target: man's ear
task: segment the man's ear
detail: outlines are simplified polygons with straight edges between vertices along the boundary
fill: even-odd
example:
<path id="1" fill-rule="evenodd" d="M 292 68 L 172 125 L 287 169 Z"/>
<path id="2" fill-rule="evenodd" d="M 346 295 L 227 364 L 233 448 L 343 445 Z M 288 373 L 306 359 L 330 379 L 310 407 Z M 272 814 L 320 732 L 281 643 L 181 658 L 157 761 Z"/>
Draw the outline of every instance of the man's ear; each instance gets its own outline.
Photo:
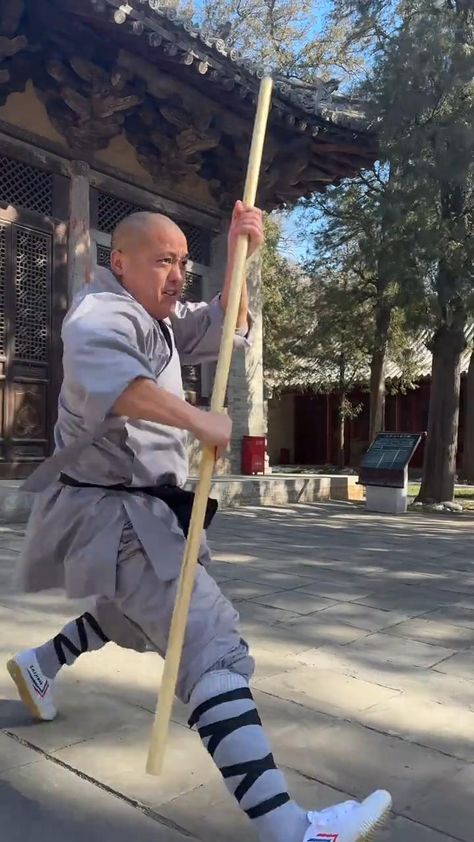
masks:
<path id="1" fill-rule="evenodd" d="M 111 251 L 110 260 L 110 265 L 112 270 L 116 275 L 121 276 L 123 275 L 123 254 L 119 249 L 115 249 Z"/>

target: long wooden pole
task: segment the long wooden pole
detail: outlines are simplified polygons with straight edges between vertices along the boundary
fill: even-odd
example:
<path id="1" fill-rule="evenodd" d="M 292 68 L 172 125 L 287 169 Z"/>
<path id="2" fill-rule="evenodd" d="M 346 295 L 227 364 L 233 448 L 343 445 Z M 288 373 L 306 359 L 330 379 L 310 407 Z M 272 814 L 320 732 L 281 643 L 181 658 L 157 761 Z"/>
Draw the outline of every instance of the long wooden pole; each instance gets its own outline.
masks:
<path id="1" fill-rule="evenodd" d="M 207 503 L 211 486 L 215 457 L 213 448 L 205 447 L 202 454 L 199 478 L 192 513 L 186 547 L 178 585 L 170 631 L 163 676 L 152 733 L 146 769 L 149 774 L 158 775 L 162 769 L 186 627 Z M 248 239 L 242 235 L 236 244 L 230 290 L 226 311 L 211 403 L 211 410 L 223 412 L 233 347 L 233 343 L 246 267 Z M 245 205 L 254 206 L 255 202 L 267 123 L 271 100 L 272 82 L 271 77 L 265 77 L 261 82 L 248 165 L 243 201 Z"/>

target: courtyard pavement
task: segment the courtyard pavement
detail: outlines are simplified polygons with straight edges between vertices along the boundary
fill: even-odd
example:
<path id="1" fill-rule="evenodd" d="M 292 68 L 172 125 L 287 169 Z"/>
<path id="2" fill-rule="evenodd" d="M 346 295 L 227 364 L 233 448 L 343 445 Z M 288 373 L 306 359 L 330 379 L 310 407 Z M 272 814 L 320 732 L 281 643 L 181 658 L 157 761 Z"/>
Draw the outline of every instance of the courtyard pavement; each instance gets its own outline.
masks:
<path id="1" fill-rule="evenodd" d="M 350 797 L 361 797 L 379 785 L 392 790 L 394 813 L 380 842 L 470 842 L 474 839 L 474 517 L 412 514 L 396 517 L 370 514 L 351 504 L 324 504 L 278 508 L 230 510 L 219 515 L 210 531 L 215 561 L 213 570 L 225 593 L 238 604 L 243 628 L 257 661 L 253 690 L 280 764 L 285 768 L 291 790 L 302 804 L 313 809 Z M 0 668 L 0 836 L 7 842 L 66 840 L 73 842 L 179 842 L 192 838 L 210 842 L 254 842 L 253 830 L 228 795 L 196 735 L 187 728 L 184 707 L 176 703 L 164 775 L 159 778 L 148 777 L 143 769 L 162 666 L 156 655 L 131 653 L 110 644 L 101 652 L 85 656 L 62 673 L 56 690 L 61 713 L 54 723 L 33 724 L 21 706 L 5 669 Z M 31 596 L 15 594 L 10 582 L 23 538 L 20 527 L 0 527 L 0 658 L 3 663 L 16 651 L 52 636 L 82 605 L 71 603 L 55 592 Z"/>

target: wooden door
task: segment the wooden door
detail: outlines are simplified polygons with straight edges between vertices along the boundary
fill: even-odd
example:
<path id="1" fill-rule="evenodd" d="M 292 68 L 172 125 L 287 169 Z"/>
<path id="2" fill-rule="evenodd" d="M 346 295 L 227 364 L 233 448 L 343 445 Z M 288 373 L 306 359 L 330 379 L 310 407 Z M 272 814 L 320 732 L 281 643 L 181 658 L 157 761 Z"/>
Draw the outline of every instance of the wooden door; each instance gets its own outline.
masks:
<path id="1" fill-rule="evenodd" d="M 53 232 L 51 226 L 21 224 L 21 216 L 2 215 L 0 208 L 0 477 L 24 477 L 50 453 L 53 415 L 52 406 L 52 283 Z"/>

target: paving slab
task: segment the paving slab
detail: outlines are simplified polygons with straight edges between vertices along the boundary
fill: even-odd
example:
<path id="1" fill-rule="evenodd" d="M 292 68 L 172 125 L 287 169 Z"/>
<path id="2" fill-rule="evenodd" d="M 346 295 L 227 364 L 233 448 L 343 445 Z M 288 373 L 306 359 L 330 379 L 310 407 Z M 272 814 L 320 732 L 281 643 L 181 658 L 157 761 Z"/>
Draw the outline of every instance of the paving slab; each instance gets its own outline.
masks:
<path id="1" fill-rule="evenodd" d="M 372 632 L 379 631 L 397 625 L 407 617 L 402 611 L 386 610 L 371 608 L 351 602 L 352 603 L 339 603 L 327 608 L 323 612 L 325 618 L 330 618 L 336 622 L 348 624 Z"/>
<path id="2" fill-rule="evenodd" d="M 425 588 L 418 588 L 408 585 L 396 584 L 384 590 L 379 590 L 367 596 L 359 598 L 354 601 L 360 604 L 375 608 L 390 610 L 399 608 L 403 605 L 403 610 L 410 613 L 414 616 L 436 610 L 443 606 L 449 606 L 453 601 L 453 594 L 444 590 L 429 590 Z"/>
<path id="3" fill-rule="evenodd" d="M 7 842 L 23 842 L 27 839 L 33 839 L 43 842 L 54 840 L 66 840 L 72 842 L 125 842 L 135 839 L 146 842 L 189 842 L 190 836 L 178 831 L 163 820 L 145 815 L 142 811 L 72 772 L 46 759 L 12 770 L 0 772 L 0 806 L 2 837 Z"/>
<path id="4" fill-rule="evenodd" d="M 407 805 L 417 798 L 417 792 L 423 793 L 433 784 L 469 765 L 461 760 L 423 746 L 416 745 L 357 723 L 338 720 L 331 716 L 266 694 L 257 689 L 254 695 L 273 744 L 278 762 L 309 778 L 348 793 L 353 797 L 361 798 L 375 788 L 382 787 L 390 790 L 394 796 L 395 812 L 405 814 Z"/>
<path id="5" fill-rule="evenodd" d="M 41 758 L 37 753 L 13 739 L 8 734 L 0 733 L 0 774 L 16 768 L 38 762 Z"/>
<path id="6" fill-rule="evenodd" d="M 305 615 L 330 607 L 335 604 L 333 600 L 327 599 L 323 597 L 305 593 L 297 589 L 295 590 L 287 590 L 271 595 L 257 597 L 251 600 L 254 603 L 270 607 L 283 609 L 295 613 Z"/>
<path id="7" fill-rule="evenodd" d="M 87 741 L 95 737 L 99 738 L 121 726 L 123 722 L 132 722 L 140 724 L 143 711 L 127 703 L 119 696 L 115 699 L 112 694 L 106 695 L 95 692 L 89 688 L 70 687 L 62 686 L 57 693 L 57 702 L 60 712 L 52 728 L 49 723 L 32 721 L 31 717 L 17 698 L 13 684 L 7 691 L 11 702 L 0 707 L 0 721 L 3 728 L 49 753 L 64 747 Z"/>
<path id="8" fill-rule="evenodd" d="M 422 824 L 426 823 L 448 836 L 453 836 L 463 842 L 472 842 L 474 821 L 474 764 L 463 767 L 443 781 L 438 780 L 422 794 L 417 797 L 406 810 L 407 815 L 414 818 Z"/>
<path id="9" fill-rule="evenodd" d="M 396 624 L 387 630 L 388 634 L 402 637 L 455 650 L 474 647 L 474 628 L 453 625 L 440 618 L 434 620 L 421 617 Z"/>
<path id="10" fill-rule="evenodd" d="M 258 662 L 252 689 L 278 762 L 284 764 L 292 793 L 308 810 L 364 794 L 381 785 L 394 793 L 394 816 L 379 842 L 472 842 L 473 813 L 474 599 L 473 518 L 391 517 L 366 513 L 358 507 L 332 504 L 232 511 L 218 515 L 210 537 L 218 558 L 213 570 L 242 615 L 242 629 Z M 113 842 L 130 837 L 145 840 L 198 838 L 205 842 L 253 842 L 252 829 L 231 799 L 196 734 L 186 728 L 186 706 L 175 704 L 166 775 L 161 779 L 150 778 L 143 773 L 149 735 L 163 661 L 151 653 L 140 655 L 109 645 L 100 652 L 80 658 L 74 667 L 63 671 L 56 687 L 61 714 L 53 724 L 33 724 L 19 703 L 8 675 L 0 673 L 0 807 L 8 803 L 7 842 L 31 837 L 39 822 L 40 836 L 97 842 Z M 5 659 L 21 648 L 39 643 L 84 606 L 66 601 L 59 592 L 24 596 L 14 593 L 10 579 L 18 559 L 21 531 L 0 531 L 0 657 Z M 64 824 L 70 812 L 73 830 Z M 49 793 L 58 793 L 58 807 Z"/>
<path id="11" fill-rule="evenodd" d="M 255 680 L 254 684 L 260 691 L 301 704 L 308 708 L 326 713 L 335 717 L 348 718 L 375 706 L 385 707 L 390 700 L 400 695 L 398 691 L 348 676 L 336 674 L 330 670 L 317 670 L 305 666 L 295 668 L 281 674 Z"/>
<path id="12" fill-rule="evenodd" d="M 455 704 L 443 704 L 426 700 L 423 704 L 419 704 L 419 697 L 408 693 L 399 693 L 388 700 L 383 700 L 370 707 L 362 708 L 358 715 L 358 720 L 382 732 L 395 735 L 415 743 L 439 750 L 444 753 L 474 763 L 474 711 Z"/>
<path id="13" fill-rule="evenodd" d="M 462 677 L 474 682 L 474 650 L 470 649 L 447 658 L 436 665 L 436 672 Z"/>
<path id="14" fill-rule="evenodd" d="M 300 589 L 305 593 L 323 597 L 341 602 L 350 602 L 368 595 L 372 592 L 373 584 L 368 583 L 365 587 L 360 576 L 350 579 L 346 577 L 340 577 L 334 574 L 333 575 L 327 574 L 328 578 L 323 578 L 319 577 L 311 581 L 307 581 L 300 584 Z"/>
<path id="15" fill-rule="evenodd" d="M 402 639 L 386 633 L 374 633 L 346 646 L 348 654 L 358 660 L 374 664 L 391 663 L 401 666 L 411 667 L 416 666 L 431 667 L 452 656 L 454 651 L 444 647 L 432 645 L 409 639 Z"/>
<path id="16" fill-rule="evenodd" d="M 145 773 L 145 766 L 153 719 L 151 713 L 136 710 L 135 715 L 128 723 L 125 719 L 121 726 L 98 735 L 94 738 L 54 752 L 54 757 L 83 773 L 87 774 L 125 796 L 151 807 L 157 806 L 220 776 L 196 733 L 183 725 L 172 723 L 163 772 L 158 778 Z"/>
<path id="17" fill-rule="evenodd" d="M 443 833 L 432 829 L 420 823 L 398 816 L 391 819 L 380 833 L 378 838 L 378 842 L 458 842 L 454 838 Z"/>
<path id="18" fill-rule="evenodd" d="M 243 579 L 233 579 L 222 582 L 221 588 L 226 597 L 231 601 L 238 602 L 248 599 L 254 599 L 281 592 L 281 588 L 277 585 L 269 582 L 267 583 L 251 581 L 247 581 Z"/>
<path id="19" fill-rule="evenodd" d="M 425 619 L 428 619 L 436 621 L 440 620 L 453 625 L 474 629 L 474 610 L 460 604 L 452 603 L 436 610 L 431 611 L 425 615 Z"/>
<path id="20" fill-rule="evenodd" d="M 314 614 L 303 616 L 296 616 L 278 624 L 278 634 L 290 636 L 298 645 L 294 647 L 295 654 L 299 654 L 304 649 L 347 644 L 368 636 L 368 630 L 344 623 L 339 622 L 331 616 L 326 617 L 326 611 L 321 611 Z"/>

